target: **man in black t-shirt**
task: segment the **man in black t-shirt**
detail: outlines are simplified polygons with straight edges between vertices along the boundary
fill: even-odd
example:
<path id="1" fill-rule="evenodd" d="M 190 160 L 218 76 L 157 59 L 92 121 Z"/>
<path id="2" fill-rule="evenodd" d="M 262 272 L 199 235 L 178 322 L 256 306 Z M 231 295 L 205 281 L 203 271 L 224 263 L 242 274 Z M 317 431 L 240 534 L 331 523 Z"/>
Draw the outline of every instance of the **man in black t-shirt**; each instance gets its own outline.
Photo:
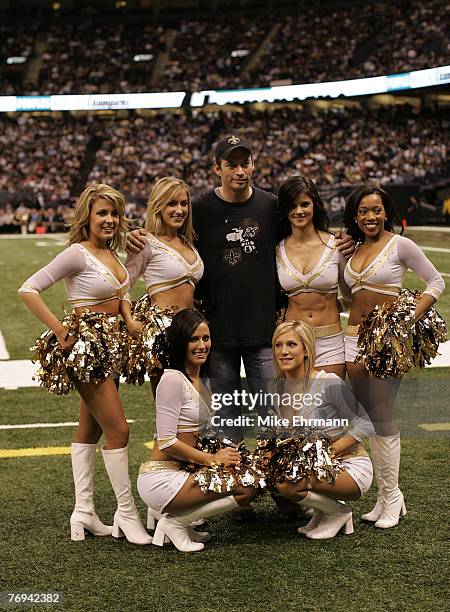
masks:
<path id="1" fill-rule="evenodd" d="M 275 259 L 277 213 L 277 197 L 251 185 L 254 163 L 251 148 L 245 138 L 232 134 L 217 142 L 214 151 L 214 170 L 221 180 L 221 186 L 194 198 L 192 202 L 194 227 L 198 237 L 198 249 L 205 265 L 205 273 L 197 288 L 197 294 L 202 300 L 212 329 L 213 345 L 210 363 L 210 375 L 213 392 L 223 394 L 241 390 L 240 368 L 242 359 L 251 393 L 257 393 L 265 388 L 265 383 L 274 376 L 271 340 L 275 325 L 276 280 Z M 238 417 L 241 411 L 237 401 L 230 406 L 223 405 L 218 413 L 219 418 Z M 241 427 L 223 425 L 223 429 L 237 441 L 242 437 Z"/>
<path id="2" fill-rule="evenodd" d="M 214 149 L 214 170 L 221 180 L 221 186 L 192 199 L 194 229 L 198 237 L 197 246 L 205 267 L 204 275 L 196 290 L 196 296 L 202 300 L 212 331 L 213 346 L 210 362 L 210 379 L 214 393 L 233 393 L 241 390 L 240 367 L 243 360 L 247 381 L 251 392 L 256 393 L 265 389 L 267 380 L 274 380 L 274 370 L 271 342 L 275 324 L 276 282 L 275 253 L 277 217 L 277 196 L 252 186 L 254 162 L 250 145 L 244 137 L 231 135 L 219 140 Z M 145 230 L 136 230 L 130 234 L 127 249 L 133 252 L 145 247 Z M 239 417 L 241 411 L 238 400 L 234 400 L 231 406 L 223 405 L 218 416 L 223 419 Z M 240 426 L 231 427 L 223 424 L 222 428 L 237 441 L 243 436 Z M 253 409 L 253 417 L 257 416 L 257 405 Z"/>

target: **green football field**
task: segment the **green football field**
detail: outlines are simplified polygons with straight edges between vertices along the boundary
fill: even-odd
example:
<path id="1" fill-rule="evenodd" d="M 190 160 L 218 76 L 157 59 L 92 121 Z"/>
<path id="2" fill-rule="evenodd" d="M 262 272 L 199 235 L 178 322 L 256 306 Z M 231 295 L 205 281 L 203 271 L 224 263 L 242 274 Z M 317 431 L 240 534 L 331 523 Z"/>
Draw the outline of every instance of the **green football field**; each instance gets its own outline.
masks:
<path id="1" fill-rule="evenodd" d="M 74 504 L 69 449 L 75 426 L 51 427 L 47 424 L 77 421 L 77 394 L 61 397 L 52 396 L 38 388 L 0 389 L 1 550 L 0 557 L 0 592 L 63 592 L 63 603 L 54 609 L 88 612 L 92 610 L 181 611 L 243 611 L 254 612 L 294 610 L 329 611 L 448 610 L 446 543 L 449 517 L 447 507 L 450 368 L 435 368 L 413 373 L 404 379 L 398 400 L 397 422 L 402 432 L 402 462 L 400 478 L 408 513 L 397 528 L 383 531 L 360 521 L 358 516 L 372 507 L 376 495 L 375 486 L 364 498 L 353 504 L 355 533 L 325 542 L 305 540 L 295 532 L 298 525 L 279 518 L 268 495 L 255 504 L 258 520 L 250 524 L 234 523 L 228 515 L 211 520 L 210 529 L 214 539 L 198 554 L 181 554 L 172 547 L 140 547 L 110 538 L 89 538 L 76 544 L 70 541 L 69 518 Z M 29 358 L 29 347 L 43 328 L 17 298 L 17 288 L 33 272 L 63 248 L 59 239 L 33 237 L 24 239 L 0 239 L 2 318 L 0 328 L 12 360 Z M 130 442 L 130 472 L 134 489 L 138 465 L 146 459 L 154 425 L 154 411 L 149 383 L 141 387 L 120 386 L 120 394 L 127 418 L 132 420 Z M 95 497 L 97 512 L 105 522 L 112 520 L 116 503 L 99 452 L 96 468 Z M 408 232 L 422 246 L 450 249 L 450 233 Z M 450 276 L 450 253 L 431 251 L 425 252 L 440 271 Z M 56 313 L 65 300 L 62 284 L 45 292 L 46 300 Z M 450 293 L 448 289 L 437 306 L 444 318 L 450 322 Z M 408 272 L 405 286 L 423 289 L 423 283 Z M 45 427 L 12 429 L 4 426 L 43 423 Z M 136 493 L 136 502 L 144 519 L 146 509 Z M 43 606 L 6 608 L 40 610 Z M 144 290 L 141 284 L 133 292 L 136 297 Z"/>

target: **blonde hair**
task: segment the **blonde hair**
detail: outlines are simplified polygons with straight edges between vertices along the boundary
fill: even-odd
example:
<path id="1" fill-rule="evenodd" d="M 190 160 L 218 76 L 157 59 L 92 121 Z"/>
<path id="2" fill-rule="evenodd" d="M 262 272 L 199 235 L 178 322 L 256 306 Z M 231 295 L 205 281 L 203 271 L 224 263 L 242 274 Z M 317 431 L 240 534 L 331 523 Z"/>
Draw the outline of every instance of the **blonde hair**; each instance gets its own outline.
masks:
<path id="1" fill-rule="evenodd" d="M 285 333 L 292 332 L 302 343 L 306 354 L 304 366 L 305 374 L 305 387 L 307 387 L 313 371 L 316 357 L 315 342 L 315 333 L 313 328 L 309 325 L 303 322 L 297 321 L 286 321 L 277 326 L 272 338 L 272 347 L 276 369 L 277 379 L 285 378 L 285 374 L 280 367 L 275 357 L 275 345 L 278 338 Z"/>
<path id="2" fill-rule="evenodd" d="M 172 177 L 164 177 L 156 182 L 151 192 L 147 205 L 147 211 L 145 229 L 155 235 L 159 235 L 163 234 L 163 223 L 161 215 L 162 211 L 168 204 L 179 196 L 181 190 L 185 190 L 187 195 L 188 205 L 188 214 L 181 228 L 179 229 L 178 234 L 182 237 L 191 245 L 196 237 L 193 230 L 192 219 L 192 211 L 190 191 L 187 185 L 183 180 Z"/>
<path id="3" fill-rule="evenodd" d="M 80 196 L 75 209 L 74 216 L 70 224 L 68 234 L 69 244 L 79 243 L 88 240 L 89 236 L 89 230 L 90 216 L 94 203 L 99 199 L 104 199 L 113 205 L 113 211 L 118 213 L 119 217 L 119 225 L 114 235 L 108 242 L 107 247 L 112 250 L 125 250 L 126 239 L 126 235 L 128 228 L 128 222 L 125 216 L 125 209 L 126 201 L 125 196 L 115 189 L 106 184 L 96 184 L 95 183 L 86 187 Z"/>

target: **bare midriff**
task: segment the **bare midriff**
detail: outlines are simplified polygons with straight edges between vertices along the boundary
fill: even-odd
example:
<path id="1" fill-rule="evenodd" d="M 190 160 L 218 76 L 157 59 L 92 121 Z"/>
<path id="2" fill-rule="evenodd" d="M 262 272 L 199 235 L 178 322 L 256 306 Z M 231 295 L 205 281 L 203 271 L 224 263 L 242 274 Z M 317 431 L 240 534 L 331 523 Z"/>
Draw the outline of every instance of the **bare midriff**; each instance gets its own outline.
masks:
<path id="1" fill-rule="evenodd" d="M 316 292 L 303 293 L 290 297 L 286 313 L 285 320 L 295 320 L 304 322 L 314 327 L 334 324 L 340 321 L 337 298 L 337 294 L 323 294 Z"/>
<path id="2" fill-rule="evenodd" d="M 155 461 L 172 461 L 177 459 L 170 454 L 171 447 L 169 447 L 164 451 L 159 451 L 156 440 L 154 446 L 151 452 L 150 456 L 150 460 Z M 193 448 L 195 448 L 197 444 L 198 434 L 197 432 L 185 432 L 183 433 L 177 433 L 177 439 L 180 441 Z"/>
<path id="3" fill-rule="evenodd" d="M 88 310 L 93 312 L 97 312 L 104 313 L 111 316 L 117 316 L 119 312 L 119 307 L 120 303 L 119 299 L 115 298 L 96 305 L 92 305 L 88 306 L 78 307 L 74 309 L 77 314 L 81 314 L 83 311 Z"/>
<path id="4" fill-rule="evenodd" d="M 373 310 L 375 306 L 384 304 L 385 303 L 391 303 L 397 299 L 397 295 L 387 295 L 364 289 L 362 289 L 352 294 L 352 305 L 348 325 L 357 325 L 361 323 L 362 319 L 366 316 Z"/>
<path id="5" fill-rule="evenodd" d="M 154 294 L 151 298 L 152 303 L 161 308 L 173 307 L 176 311 L 194 307 L 194 289 L 191 284 L 186 282 L 174 288 L 170 289 Z"/>

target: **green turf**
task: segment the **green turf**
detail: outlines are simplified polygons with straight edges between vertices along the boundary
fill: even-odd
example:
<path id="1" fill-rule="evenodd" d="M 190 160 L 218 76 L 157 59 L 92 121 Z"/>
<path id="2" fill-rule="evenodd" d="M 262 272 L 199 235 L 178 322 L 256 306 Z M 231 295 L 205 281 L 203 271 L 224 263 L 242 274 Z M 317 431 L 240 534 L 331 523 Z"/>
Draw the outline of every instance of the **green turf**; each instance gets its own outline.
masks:
<path id="1" fill-rule="evenodd" d="M 250 525 L 236 524 L 227 516 L 211 520 L 212 540 L 200 554 L 182 554 L 171 548 L 139 547 L 109 538 L 90 538 L 80 543 L 70 542 L 68 520 L 73 506 L 73 489 L 69 456 L 0 458 L 1 481 L 0 526 L 1 531 L 0 590 L 64 591 L 64 605 L 54 608 L 75 611 L 219 611 L 271 612 L 288 610 L 327 611 L 448 610 L 445 544 L 448 520 L 446 486 L 448 479 L 448 438 L 446 432 L 426 432 L 417 427 L 422 423 L 449 421 L 448 410 L 450 367 L 411 374 L 403 381 L 397 403 L 397 420 L 403 433 L 401 483 L 409 512 L 398 528 L 380 531 L 356 518 L 373 506 L 376 492 L 374 487 L 363 499 L 353 504 L 356 534 L 320 543 L 297 536 L 296 525 L 279 519 L 268 496 L 257 503 L 258 521 Z M 22 240 L 0 240 L 0 263 L 2 271 L 2 331 L 12 358 L 27 358 L 29 346 L 42 329 L 16 297 L 17 286 L 33 271 L 45 263 L 62 248 L 47 239 L 45 247 L 38 247 L 35 239 Z M 0 391 L 0 424 L 71 421 L 77 419 L 77 396 L 55 397 L 38 388 Z M 154 425 L 154 412 L 149 384 L 139 387 L 121 386 L 120 395 L 128 418 L 137 420 L 130 427 L 130 471 L 134 488 L 139 463 L 147 458 L 145 443 L 150 440 Z M 71 428 L 27 430 L 0 430 L 0 449 L 42 446 L 69 446 L 75 429 Z M 112 519 L 115 501 L 99 455 L 96 476 L 96 510 L 105 521 Z M 50 306 L 56 310 L 64 298 L 62 285 L 45 292 Z M 450 274 L 450 262 L 448 254 L 427 253 L 439 269 Z M 438 308 L 450 320 L 450 299 L 448 289 Z M 418 233 L 418 243 L 445 247 L 449 242 L 427 243 L 428 237 Z M 145 507 L 136 495 L 137 504 L 144 519 Z M 413 287 L 414 277 L 408 273 L 407 285 Z M 139 295 L 143 288 L 139 285 L 133 294 Z M 36 605 L 28 610 L 43 610 Z"/>
<path id="2" fill-rule="evenodd" d="M 296 534 L 296 525 L 279 519 L 268 496 L 257 503 L 258 521 L 250 525 L 235 524 L 227 516 L 211 520 L 212 540 L 200 554 L 182 554 L 172 549 L 142 548 L 107 538 L 90 538 L 81 543 L 70 543 L 68 522 L 74 500 L 69 456 L 35 457 L 0 459 L 2 478 L 2 502 L 0 506 L 0 523 L 3 533 L 0 560 L 3 589 L 59 590 L 64 592 L 66 610 L 235 610 L 379 610 L 446 610 L 443 545 L 446 528 L 446 493 L 448 440 L 439 435 L 416 431 L 409 423 L 409 433 L 403 437 L 401 484 L 408 506 L 408 515 L 396 529 L 383 531 L 355 520 L 355 534 L 324 543 L 307 541 Z M 77 400 L 75 395 L 64 398 L 50 396 L 40 389 L 23 389 L 15 391 L 2 391 L 0 401 L 0 423 L 76 420 Z M 153 430 L 153 410 L 149 386 L 139 388 L 121 387 L 121 397 L 128 417 L 137 420 L 131 426 L 130 473 L 136 475 L 139 463 L 146 459 L 148 452 L 144 445 Z M 70 445 L 73 428 L 0 431 L 0 448 Z M 97 460 L 96 505 L 101 518 L 112 519 L 114 499 L 100 456 Z M 372 489 L 364 499 L 353 504 L 355 518 L 370 508 L 376 496 Z M 444 369 L 435 377 L 428 371 L 424 378 L 433 378 L 441 397 L 450 372 Z M 399 402 L 399 414 L 403 415 L 412 401 L 409 388 Z M 434 405 L 429 415 L 432 420 L 443 420 L 445 399 L 439 409 Z M 141 515 L 145 516 L 145 506 L 136 498 Z"/>

